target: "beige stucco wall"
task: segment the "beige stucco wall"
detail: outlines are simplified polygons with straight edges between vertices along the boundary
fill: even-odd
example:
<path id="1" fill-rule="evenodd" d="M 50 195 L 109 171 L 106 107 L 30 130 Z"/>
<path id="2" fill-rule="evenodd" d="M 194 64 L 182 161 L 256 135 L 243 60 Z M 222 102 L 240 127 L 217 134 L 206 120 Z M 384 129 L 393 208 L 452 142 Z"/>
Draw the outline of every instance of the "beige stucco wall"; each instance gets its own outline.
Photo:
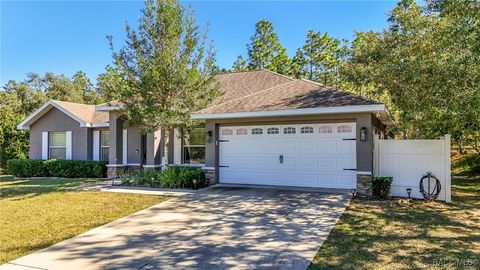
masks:
<path id="1" fill-rule="evenodd" d="M 84 127 L 80 127 L 79 123 L 55 108 L 53 108 L 49 111 L 38 120 L 30 126 L 30 149 L 29 153 L 31 159 L 42 159 L 42 132 L 50 132 L 57 131 L 61 132 L 66 131 L 72 131 L 72 159 L 83 160 L 91 159 L 91 142 L 88 138 L 88 128 Z"/>
<path id="2" fill-rule="evenodd" d="M 344 114 L 331 114 L 319 115 L 297 116 L 268 117 L 233 119 L 215 119 L 206 121 L 206 130 L 214 132 L 214 140 L 210 143 L 206 143 L 206 167 L 217 167 L 218 165 L 218 130 L 219 126 L 238 125 L 272 124 L 287 124 L 310 123 L 354 122 L 356 122 L 357 134 L 357 171 L 370 172 L 372 171 L 373 158 L 373 138 L 372 134 L 373 130 L 371 113 L 346 113 Z M 367 141 L 360 141 L 360 130 L 362 127 L 367 127 Z"/>

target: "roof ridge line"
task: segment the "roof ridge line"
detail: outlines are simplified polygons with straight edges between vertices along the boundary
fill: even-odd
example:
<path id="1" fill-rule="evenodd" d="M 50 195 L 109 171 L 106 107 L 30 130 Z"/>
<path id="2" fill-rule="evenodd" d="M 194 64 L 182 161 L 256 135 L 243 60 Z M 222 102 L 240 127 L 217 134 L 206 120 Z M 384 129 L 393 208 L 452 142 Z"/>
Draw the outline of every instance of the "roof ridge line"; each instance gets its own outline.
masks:
<path id="1" fill-rule="evenodd" d="M 274 89 L 274 88 L 297 81 L 298 80 L 294 79 L 293 80 L 283 83 L 273 86 L 257 92 L 253 93 L 237 98 L 221 103 L 218 104 L 213 106 L 207 107 L 205 109 L 201 109 L 203 110 L 211 108 L 215 108 L 215 107 L 230 103 L 231 102 L 239 100 L 257 94 Z"/>
<path id="2" fill-rule="evenodd" d="M 268 72 L 273 74 L 276 75 L 286 78 L 287 78 L 294 81 L 295 80 L 299 80 L 295 78 L 293 78 L 293 77 L 278 73 L 279 72 L 275 72 L 264 68 L 260 68 L 262 69 L 258 69 L 260 70 Z"/>
<path id="3" fill-rule="evenodd" d="M 246 70 L 230 71 L 222 73 L 216 74 L 214 76 L 226 75 L 238 73 L 244 73 L 249 72 L 260 71 L 263 69 L 254 69 L 248 70 L 248 69 Z"/>

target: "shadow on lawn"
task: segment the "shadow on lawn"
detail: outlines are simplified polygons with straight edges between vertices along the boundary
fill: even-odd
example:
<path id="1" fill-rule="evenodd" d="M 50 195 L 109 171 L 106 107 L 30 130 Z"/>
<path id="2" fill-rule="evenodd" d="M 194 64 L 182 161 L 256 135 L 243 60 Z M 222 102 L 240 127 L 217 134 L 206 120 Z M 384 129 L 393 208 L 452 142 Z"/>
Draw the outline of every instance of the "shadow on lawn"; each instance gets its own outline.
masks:
<path id="1" fill-rule="evenodd" d="M 445 259 L 479 259 L 480 232 L 480 176 L 467 178 L 457 177 L 453 182 L 453 202 L 448 204 L 437 202 L 410 201 L 405 199 L 400 199 L 389 201 L 353 201 L 318 253 L 309 269 L 360 269 L 425 268 L 438 267 L 433 264 L 434 260 Z M 449 265 L 449 268 L 468 269 L 468 266 L 455 266 Z"/>
<path id="2" fill-rule="evenodd" d="M 0 185 L 0 199 L 5 199 L 15 197 L 20 200 L 40 195 L 44 193 L 52 192 L 63 191 L 67 188 L 90 182 L 94 182 L 97 180 L 78 179 L 50 178 L 40 178 L 36 179 L 18 179 L 5 182 Z"/>

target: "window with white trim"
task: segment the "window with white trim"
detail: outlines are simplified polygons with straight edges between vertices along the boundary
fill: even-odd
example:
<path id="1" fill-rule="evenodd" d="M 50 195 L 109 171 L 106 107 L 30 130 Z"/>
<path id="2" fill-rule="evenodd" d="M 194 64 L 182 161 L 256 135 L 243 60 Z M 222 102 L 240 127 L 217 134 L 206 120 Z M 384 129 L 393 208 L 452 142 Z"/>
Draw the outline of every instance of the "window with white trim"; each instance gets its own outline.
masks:
<path id="1" fill-rule="evenodd" d="M 351 133 L 352 131 L 352 127 L 349 125 L 341 125 L 343 126 L 338 126 L 337 128 L 337 132 L 340 133 Z"/>
<path id="2" fill-rule="evenodd" d="M 246 135 L 248 134 L 248 130 L 245 128 L 239 128 L 236 130 L 236 134 L 239 135 Z"/>
<path id="3" fill-rule="evenodd" d="M 279 134 L 279 128 L 273 127 L 267 129 L 267 134 Z"/>
<path id="4" fill-rule="evenodd" d="M 251 130 L 251 134 L 254 135 L 259 135 L 263 134 L 263 129 L 261 128 L 254 128 Z"/>
<path id="5" fill-rule="evenodd" d="M 333 129 L 332 126 L 328 125 L 323 125 L 325 126 L 320 126 L 319 129 L 319 133 L 333 133 Z"/>
<path id="6" fill-rule="evenodd" d="M 193 128 L 187 133 L 183 133 L 182 144 L 182 163 L 187 164 L 205 164 L 205 139 L 206 129 L 202 127 L 200 128 Z"/>
<path id="7" fill-rule="evenodd" d="M 286 127 L 285 129 L 284 127 L 283 134 L 296 134 L 296 128 L 292 127 Z"/>
<path id="8" fill-rule="evenodd" d="M 314 133 L 314 128 L 310 126 L 306 126 L 301 128 L 301 133 L 303 134 L 307 134 Z"/>
<path id="9" fill-rule="evenodd" d="M 224 129 L 222 131 L 222 135 L 233 135 L 233 130 L 229 128 Z"/>
<path id="10" fill-rule="evenodd" d="M 104 161 L 108 161 L 109 159 L 109 132 L 107 131 L 101 131 L 100 134 L 100 159 Z"/>
<path id="11" fill-rule="evenodd" d="M 49 150 L 49 159 L 66 159 L 66 132 L 49 132 L 49 144 L 48 142 Z"/>

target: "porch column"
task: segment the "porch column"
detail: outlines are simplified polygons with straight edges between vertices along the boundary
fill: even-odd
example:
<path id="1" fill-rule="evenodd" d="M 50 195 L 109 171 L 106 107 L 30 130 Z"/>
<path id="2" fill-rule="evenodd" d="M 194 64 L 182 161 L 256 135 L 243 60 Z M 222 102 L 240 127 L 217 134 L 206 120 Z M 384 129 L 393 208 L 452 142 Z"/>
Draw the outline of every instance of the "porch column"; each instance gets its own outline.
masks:
<path id="1" fill-rule="evenodd" d="M 144 165 L 144 168 L 160 168 L 161 166 L 162 150 L 161 144 L 162 138 L 162 134 L 161 130 L 154 131 L 156 132 L 146 134 L 146 165 Z"/>
<path id="2" fill-rule="evenodd" d="M 114 112 L 110 112 L 109 119 L 109 163 L 107 166 L 107 174 L 108 178 L 116 178 L 125 171 L 125 166 L 123 163 L 123 150 L 122 152 L 123 144 L 123 121 L 121 118 L 121 114 L 118 112 L 112 111 Z"/>

